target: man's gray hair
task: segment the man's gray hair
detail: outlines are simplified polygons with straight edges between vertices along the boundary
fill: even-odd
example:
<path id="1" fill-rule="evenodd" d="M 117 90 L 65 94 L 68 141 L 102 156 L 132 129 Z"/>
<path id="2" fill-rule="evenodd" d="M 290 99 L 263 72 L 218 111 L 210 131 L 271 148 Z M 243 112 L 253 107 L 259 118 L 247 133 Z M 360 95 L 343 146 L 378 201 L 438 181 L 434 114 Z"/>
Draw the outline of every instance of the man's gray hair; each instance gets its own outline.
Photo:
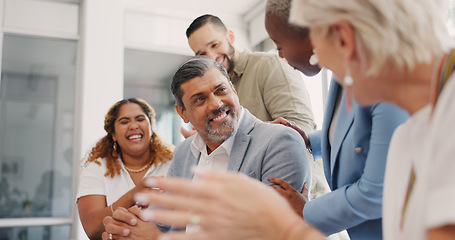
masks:
<path id="1" fill-rule="evenodd" d="M 176 103 L 184 109 L 185 109 L 182 99 L 183 94 L 183 90 L 181 89 L 181 85 L 185 82 L 194 78 L 198 77 L 202 77 L 208 70 L 212 68 L 216 68 L 226 77 L 229 82 L 230 80 L 229 76 L 226 70 L 221 64 L 214 60 L 213 60 L 206 56 L 196 56 L 189 59 L 181 65 L 174 75 L 172 80 L 171 87 L 171 91 L 174 96 Z"/>

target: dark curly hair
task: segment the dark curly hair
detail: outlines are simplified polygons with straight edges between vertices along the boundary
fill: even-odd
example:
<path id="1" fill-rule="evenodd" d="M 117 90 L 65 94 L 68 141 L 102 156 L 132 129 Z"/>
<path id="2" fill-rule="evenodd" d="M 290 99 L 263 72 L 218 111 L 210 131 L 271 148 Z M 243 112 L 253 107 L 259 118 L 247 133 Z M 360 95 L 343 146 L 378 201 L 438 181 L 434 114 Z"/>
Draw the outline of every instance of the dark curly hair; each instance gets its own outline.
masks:
<path id="1" fill-rule="evenodd" d="M 152 132 L 150 148 L 150 156 L 152 161 L 155 166 L 162 162 L 166 162 L 172 159 L 174 146 L 163 142 L 156 132 L 153 131 L 153 126 L 155 126 L 155 113 L 152 107 L 142 99 L 134 98 L 127 99 L 124 99 L 115 103 L 109 110 L 105 117 L 104 124 L 104 128 L 107 133 L 107 135 L 100 139 L 90 151 L 86 160 L 86 163 L 90 162 L 94 162 L 101 166 L 100 158 L 104 158 L 106 160 L 107 170 L 104 176 L 114 177 L 116 174 L 120 174 L 121 166 L 118 160 L 118 155 L 122 154 L 120 146 L 117 143 L 116 147 L 117 151 L 113 151 L 114 142 L 112 138 L 112 134 L 115 133 L 115 128 L 114 124 L 118 117 L 120 107 L 127 103 L 133 103 L 138 104 L 147 116 L 152 127 Z"/>

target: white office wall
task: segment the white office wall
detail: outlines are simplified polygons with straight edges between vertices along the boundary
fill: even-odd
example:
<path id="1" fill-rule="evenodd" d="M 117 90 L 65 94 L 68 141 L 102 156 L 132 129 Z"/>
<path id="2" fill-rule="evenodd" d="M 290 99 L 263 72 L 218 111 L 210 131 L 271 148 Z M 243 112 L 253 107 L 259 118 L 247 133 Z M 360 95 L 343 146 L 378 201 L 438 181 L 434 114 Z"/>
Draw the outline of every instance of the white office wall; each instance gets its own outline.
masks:
<path id="1" fill-rule="evenodd" d="M 79 102 L 79 125 L 81 157 L 83 156 L 98 139 L 105 135 L 103 124 L 105 115 L 107 111 L 114 102 L 122 99 L 123 93 L 123 6 L 122 0 L 88 0 L 82 2 L 82 11 L 81 22 L 82 22 L 80 43 L 81 47 L 79 64 L 81 69 L 79 81 L 80 85 Z"/>
<path id="2" fill-rule="evenodd" d="M 188 45 L 185 33 L 187 28 L 195 18 L 206 13 L 193 11 L 183 12 L 170 9 L 161 9 L 145 11 L 141 9 L 129 8 L 125 8 L 124 33 L 125 47 L 130 48 L 164 52 L 186 55 L 194 55 Z M 219 17 L 224 22 L 228 29 L 232 30 L 236 36 L 235 45 L 239 50 L 247 49 L 251 48 L 247 29 L 247 25 L 245 21 L 237 16 L 228 15 L 224 14 L 210 13 Z"/>
<path id="3" fill-rule="evenodd" d="M 249 26 L 250 32 L 249 30 L 250 35 L 249 36 L 252 46 L 256 45 L 261 42 L 267 38 L 268 38 L 268 35 L 265 29 L 264 22 L 265 14 L 266 13 L 262 12 L 254 18 L 249 22 Z"/>
<path id="4" fill-rule="evenodd" d="M 186 43 L 185 32 L 187 23 L 187 19 L 177 18 L 150 13 L 139 12 L 135 11 L 125 11 L 124 27 L 125 25 L 124 37 L 126 46 L 131 48 L 142 49 L 191 55 L 191 51 Z"/>
<path id="5" fill-rule="evenodd" d="M 249 36 L 248 34 L 250 46 L 251 45 L 253 47 L 264 41 L 264 40 L 268 38 L 268 34 L 267 34 L 264 23 L 265 13 L 265 9 L 266 1 L 263 1 L 263 2 L 250 11 L 244 18 L 247 24 Z"/>
<path id="6" fill-rule="evenodd" d="M 55 35 L 62 35 L 75 36 L 78 34 L 79 12 L 79 8 L 77 4 L 71 4 L 60 2 L 24 0 L 4 0 L 4 5 L 5 9 L 3 26 L 6 31 L 13 31 L 19 33 L 28 33 L 33 32 L 48 36 Z"/>
<path id="7" fill-rule="evenodd" d="M 124 55 L 123 26 L 124 12 L 122 0 L 88 0 L 82 2 L 81 30 L 80 47 L 80 57 L 79 61 L 80 69 L 78 101 L 78 117 L 76 127 L 78 136 L 78 142 L 80 157 L 77 161 L 76 166 L 78 166 L 79 161 L 94 145 L 99 139 L 105 135 L 104 126 L 104 116 L 113 103 L 123 98 L 123 59 Z M 75 220 L 78 222 L 74 226 L 76 239 L 87 239 L 79 220 Z M 76 170 L 76 181 L 74 186 L 77 186 L 78 175 Z"/>

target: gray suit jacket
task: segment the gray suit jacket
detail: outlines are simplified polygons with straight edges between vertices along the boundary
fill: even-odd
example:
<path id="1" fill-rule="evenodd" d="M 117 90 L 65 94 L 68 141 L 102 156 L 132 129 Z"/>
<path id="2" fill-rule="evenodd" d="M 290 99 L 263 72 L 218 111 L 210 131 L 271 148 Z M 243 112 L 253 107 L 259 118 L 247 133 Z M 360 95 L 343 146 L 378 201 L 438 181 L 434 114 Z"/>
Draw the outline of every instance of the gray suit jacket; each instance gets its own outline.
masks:
<path id="1" fill-rule="evenodd" d="M 270 184 L 267 179 L 272 177 L 276 177 L 284 179 L 298 191 L 302 190 L 304 182 L 311 187 L 311 171 L 308 156 L 304 142 L 300 135 L 292 129 L 278 124 L 265 123 L 253 116 L 245 107 L 243 113 L 245 115 L 237 131 L 231 152 L 228 167 L 229 171 L 241 172 L 266 184 Z M 189 178 L 194 178 L 190 168 L 198 164 L 200 155 L 196 158 L 190 148 L 194 135 L 180 143 L 175 149 L 172 162 L 167 176 Z"/>

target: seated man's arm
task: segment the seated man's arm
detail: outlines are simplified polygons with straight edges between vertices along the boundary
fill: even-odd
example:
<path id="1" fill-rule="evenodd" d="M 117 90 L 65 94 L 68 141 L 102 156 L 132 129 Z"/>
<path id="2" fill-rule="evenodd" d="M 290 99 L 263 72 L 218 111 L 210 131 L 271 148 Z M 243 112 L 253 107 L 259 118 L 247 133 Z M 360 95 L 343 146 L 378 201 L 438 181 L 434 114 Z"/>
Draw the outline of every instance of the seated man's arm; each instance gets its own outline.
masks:
<path id="1" fill-rule="evenodd" d="M 261 181 L 266 184 L 270 185 L 269 178 L 280 178 L 287 182 L 295 189 L 300 192 L 302 191 L 304 183 L 311 187 L 311 169 L 309 159 L 303 139 L 297 132 L 289 128 L 284 127 L 280 127 L 280 130 L 272 133 L 273 137 L 268 144 L 266 152 L 263 161 Z"/>

